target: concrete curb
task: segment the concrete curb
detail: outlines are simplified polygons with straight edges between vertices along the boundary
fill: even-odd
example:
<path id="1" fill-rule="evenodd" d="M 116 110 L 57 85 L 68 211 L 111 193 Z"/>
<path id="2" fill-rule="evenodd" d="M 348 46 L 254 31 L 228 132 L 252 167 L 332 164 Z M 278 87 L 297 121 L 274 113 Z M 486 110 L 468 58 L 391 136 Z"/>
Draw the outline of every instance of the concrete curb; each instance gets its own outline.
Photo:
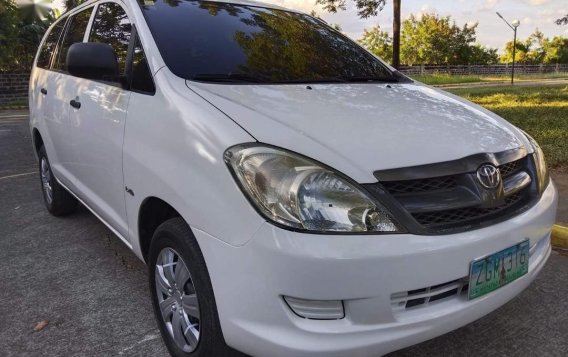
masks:
<path id="1" fill-rule="evenodd" d="M 560 248 L 567 249 L 568 249 L 568 227 L 564 227 L 559 225 L 554 225 L 552 231 L 552 245 L 553 245 Z"/>

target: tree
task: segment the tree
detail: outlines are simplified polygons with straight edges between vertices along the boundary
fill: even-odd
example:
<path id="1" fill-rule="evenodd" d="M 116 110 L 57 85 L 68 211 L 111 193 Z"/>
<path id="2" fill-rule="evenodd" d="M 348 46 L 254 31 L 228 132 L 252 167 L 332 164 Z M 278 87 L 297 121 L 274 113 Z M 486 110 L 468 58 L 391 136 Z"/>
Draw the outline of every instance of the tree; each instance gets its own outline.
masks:
<path id="1" fill-rule="evenodd" d="M 526 41 L 517 41 L 515 48 L 515 62 L 520 63 L 525 63 L 527 58 L 527 54 L 530 49 Z M 511 63 L 513 57 L 512 52 L 513 54 L 513 41 L 508 41 L 505 46 L 505 52 L 501 55 L 500 60 L 503 63 Z"/>
<path id="2" fill-rule="evenodd" d="M 477 24 L 458 26 L 448 17 L 441 17 L 435 14 L 425 14 L 420 17 L 412 16 L 403 22 L 401 36 L 401 62 L 408 65 L 419 64 L 481 64 L 494 63 L 498 61 L 497 49 L 487 48 L 479 44 L 475 44 Z M 359 42 L 372 52 L 385 59 L 390 58 L 387 54 L 392 48 L 393 40 L 387 32 L 383 31 L 377 26 L 368 31 L 366 29 Z"/>
<path id="3" fill-rule="evenodd" d="M 495 64 L 499 62 L 499 56 L 497 52 L 499 50 L 496 48 L 488 48 L 480 44 L 475 44 L 471 47 L 470 64 Z"/>
<path id="4" fill-rule="evenodd" d="M 85 1 L 86 0 L 64 0 L 64 3 L 65 11 L 68 11 L 76 7 Z"/>
<path id="5" fill-rule="evenodd" d="M 392 63 L 395 68 L 398 68 L 400 63 L 400 47 L 401 17 L 400 13 L 401 7 L 401 0 L 393 0 L 393 35 L 392 58 Z M 380 10 L 381 12 L 386 4 L 386 0 L 353 0 L 358 10 L 359 17 L 365 19 L 377 15 Z M 325 10 L 332 13 L 335 13 L 339 10 L 346 10 L 346 0 L 316 0 L 316 4 L 322 5 Z"/>
<path id="6" fill-rule="evenodd" d="M 556 36 L 551 40 L 546 39 L 544 44 L 545 56 L 543 62 L 548 64 L 553 63 L 568 63 L 568 39 L 561 36 Z"/>
<path id="7" fill-rule="evenodd" d="M 11 70 L 14 63 L 14 52 L 18 42 L 18 32 L 19 20 L 16 6 L 15 5 L 12 0 L 0 0 L 0 48 L 2 49 L 0 52 L 0 71 Z"/>
<path id="8" fill-rule="evenodd" d="M 556 24 L 559 25 L 567 25 L 568 23 L 568 13 L 567 15 L 557 20 L 556 19 Z"/>
<path id="9" fill-rule="evenodd" d="M 419 18 L 414 15 L 412 15 L 402 23 L 401 44 L 401 56 L 402 62 L 410 65 L 417 64 L 471 64 L 472 46 L 476 39 L 476 33 L 477 23 L 471 26 L 465 25 L 460 28 L 453 22 L 449 16 L 445 17 L 441 17 L 436 14 L 424 14 Z"/>
<path id="10" fill-rule="evenodd" d="M 534 33 L 529 36 L 526 40 L 517 40 L 515 60 L 520 63 L 535 64 L 564 63 L 568 63 L 568 40 L 558 35 L 552 39 L 546 38 L 542 32 L 536 29 Z M 512 41 L 506 44 L 504 53 L 501 57 L 501 61 L 507 63 L 512 62 L 512 52 L 513 46 Z"/>
<path id="11" fill-rule="evenodd" d="M 0 57 L 0 69 L 4 70 L 19 71 L 29 71 L 31 67 L 33 60 L 44 33 L 59 14 L 57 10 L 52 8 L 52 0 L 41 0 L 37 1 L 21 2 L 16 6 L 13 0 L 0 0 L 0 42 L 1 46 Z"/>
<path id="12" fill-rule="evenodd" d="M 363 36 L 358 41 L 361 45 L 379 57 L 388 62 L 392 62 L 393 46 L 393 40 L 386 31 L 382 31 L 379 26 L 374 26 L 370 31 L 364 30 Z"/>

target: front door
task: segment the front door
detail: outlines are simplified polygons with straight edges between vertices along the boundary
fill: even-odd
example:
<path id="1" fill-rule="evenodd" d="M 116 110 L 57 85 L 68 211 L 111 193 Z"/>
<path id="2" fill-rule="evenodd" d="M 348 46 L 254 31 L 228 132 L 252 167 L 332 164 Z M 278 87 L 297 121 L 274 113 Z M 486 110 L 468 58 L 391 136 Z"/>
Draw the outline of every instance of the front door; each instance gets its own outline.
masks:
<path id="1" fill-rule="evenodd" d="M 72 169 L 76 176 L 76 184 L 78 191 L 82 193 L 81 198 L 124 237 L 128 237 L 128 228 L 125 203 L 125 192 L 122 163 L 122 150 L 127 109 L 130 96 L 130 92 L 122 87 L 122 77 L 113 82 L 105 82 L 74 78 L 75 93 L 73 98 L 80 108 L 73 108 L 70 113 L 70 129 L 76 151 L 72 165 Z M 87 41 L 107 43 L 111 45 L 117 54 L 120 74 L 124 74 L 131 29 L 131 25 L 123 8 L 116 2 L 108 2 L 97 5 Z"/>

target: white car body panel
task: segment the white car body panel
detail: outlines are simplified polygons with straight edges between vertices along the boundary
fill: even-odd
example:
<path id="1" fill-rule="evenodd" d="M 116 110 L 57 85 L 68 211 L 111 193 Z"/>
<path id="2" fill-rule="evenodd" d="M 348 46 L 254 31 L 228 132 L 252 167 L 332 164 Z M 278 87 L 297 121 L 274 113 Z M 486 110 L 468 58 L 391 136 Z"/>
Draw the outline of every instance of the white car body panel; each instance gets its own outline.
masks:
<path id="1" fill-rule="evenodd" d="M 74 187 L 81 192 L 84 202 L 97 212 L 123 236 L 128 236 L 128 226 L 126 216 L 122 153 L 126 115 L 131 92 L 124 90 L 113 85 L 68 76 L 68 83 L 73 89 L 71 98 L 80 101 L 81 109 L 72 108 L 66 103 L 69 108 L 69 140 L 72 144 L 73 159 L 71 163 L 71 171 L 75 177 Z"/>
<path id="2" fill-rule="evenodd" d="M 544 194 L 539 205 L 509 221 L 479 230 L 442 236 L 389 235 L 381 236 L 347 236 L 309 235 L 287 231 L 266 223 L 244 247 L 235 248 L 219 242 L 203 232 L 194 231 L 205 256 L 213 255 L 225 264 L 209 267 L 225 339 L 230 345 L 254 356 L 378 356 L 443 334 L 473 321 L 496 309 L 523 291 L 537 275 L 550 254 L 550 232 L 548 227 L 554 223 L 557 200 L 556 189 L 552 183 Z M 404 291 L 428 287 L 468 276 L 469 262 L 517 243 L 526 238 L 531 238 L 531 252 L 529 274 L 483 297 L 470 301 L 462 297 L 396 313 L 391 304 L 391 294 Z M 289 310 L 283 300 L 273 298 L 281 295 L 315 299 L 344 299 L 347 318 L 328 321 L 311 320 L 300 318 Z M 264 267 L 263 273 L 255 270 L 260 266 Z"/>
<path id="3" fill-rule="evenodd" d="M 522 147 L 532 154 L 533 148 L 521 131 L 491 112 L 448 93 L 417 83 L 312 84 L 268 85 L 209 84 L 187 81 L 173 74 L 165 64 L 136 0 L 119 1 L 139 34 L 156 90 L 152 96 L 44 69 L 33 67 L 30 83 L 30 129 L 41 134 L 56 178 L 129 246 L 140 259 L 145 259 L 139 231 L 141 206 L 150 199 L 157 198 L 172 206 L 191 227 L 207 264 L 216 299 L 223 336 L 231 347 L 258 356 L 372 356 L 388 352 L 440 335 L 483 316 L 518 295 L 534 279 L 550 254 L 550 231 L 555 219 L 557 192 L 552 182 L 533 207 L 516 216 L 491 226 L 458 233 L 435 235 L 390 234 L 376 235 L 333 235 L 300 233 L 276 227 L 261 216 L 242 193 L 224 161 L 224 153 L 230 146 L 257 141 L 295 151 L 332 167 L 360 183 L 377 183 L 374 171 L 450 161 L 481 153 L 495 153 Z M 531 243 L 530 273 L 496 291 L 472 301 L 459 297 L 399 314 L 391 305 L 392 294 L 431 286 L 467 277 L 470 261 L 516 244 L 527 237 Z M 300 318 L 291 311 L 281 296 L 321 300 L 343 300 L 346 316 L 340 320 L 320 321 Z M 70 108 L 68 101 L 79 97 L 81 109 Z M 100 2 L 92 0 L 69 12 L 73 13 Z M 46 96 L 38 91 L 48 85 Z M 248 1 L 234 2 L 259 5 Z"/>
<path id="4" fill-rule="evenodd" d="M 194 90 L 244 127 L 259 141 L 294 150 L 308 156 L 313 157 L 349 176 L 360 183 L 374 182 L 373 171 L 455 160 L 477 153 L 490 152 L 499 152 L 524 146 L 531 152 L 530 146 L 513 126 L 497 116 L 475 105 L 436 89 L 419 84 L 310 84 L 311 90 L 306 89 L 306 85 L 225 85 L 200 83 L 188 81 L 188 87 Z"/>
<path id="5" fill-rule="evenodd" d="M 241 245 L 248 241 L 264 222 L 244 197 L 228 171 L 222 156 L 227 147 L 255 140 L 230 119 L 187 89 L 184 80 L 174 77 L 165 67 L 155 75 L 157 91 L 153 97 L 133 93 L 130 102 L 124 146 L 124 167 L 126 184 L 134 190 L 134 196 L 127 196 L 128 216 L 130 220 L 131 238 L 136 242 L 138 235 L 138 214 L 141 203 L 148 197 L 157 197 L 167 202 L 184 216 L 191 226 L 207 232 L 232 245 Z M 226 202 L 232 202 L 229 208 Z"/>

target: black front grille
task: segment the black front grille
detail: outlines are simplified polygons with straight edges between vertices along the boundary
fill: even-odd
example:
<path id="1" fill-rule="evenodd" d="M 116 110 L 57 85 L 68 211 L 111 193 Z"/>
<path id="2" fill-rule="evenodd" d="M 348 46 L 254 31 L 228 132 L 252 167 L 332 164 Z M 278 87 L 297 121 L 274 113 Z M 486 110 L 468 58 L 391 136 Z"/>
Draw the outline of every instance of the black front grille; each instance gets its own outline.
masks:
<path id="1" fill-rule="evenodd" d="M 473 220 L 479 220 L 479 219 L 497 214 L 502 211 L 505 211 L 521 201 L 523 195 L 517 193 L 506 198 L 504 204 L 496 207 L 486 208 L 472 207 L 448 210 L 419 213 L 413 213 L 412 215 L 422 226 L 430 227 L 440 225 L 453 225 L 457 223 L 466 223 Z"/>
<path id="2" fill-rule="evenodd" d="M 482 163 L 470 165 L 463 159 L 454 169 L 446 163 L 440 164 L 440 171 L 448 174 L 435 177 L 414 179 L 421 168 L 402 168 L 399 173 L 392 173 L 397 169 L 387 172 L 388 179 L 381 179 L 378 173 L 380 183 L 367 185 L 371 192 L 379 198 L 396 217 L 400 217 L 401 222 L 411 233 L 426 234 L 440 234 L 458 230 L 467 230 L 501 221 L 519 213 L 528 208 L 538 195 L 536 187 L 536 176 L 532 157 L 525 154 L 498 166 L 503 184 L 494 189 L 487 189 L 482 186 L 477 176 L 477 170 Z M 426 167 L 433 176 L 437 173 L 435 164 Z M 528 183 L 519 179 L 519 175 L 527 176 L 531 177 Z M 403 179 L 393 180 L 397 175 Z"/>
<path id="3" fill-rule="evenodd" d="M 432 191 L 450 189 L 457 186 L 456 178 L 453 176 L 447 176 L 423 179 L 385 182 L 382 184 L 392 194 L 401 194 Z"/>
<path id="4" fill-rule="evenodd" d="M 507 177 L 514 173 L 515 173 L 521 169 L 521 160 L 517 160 L 509 163 L 504 164 L 498 167 L 503 177 Z"/>

